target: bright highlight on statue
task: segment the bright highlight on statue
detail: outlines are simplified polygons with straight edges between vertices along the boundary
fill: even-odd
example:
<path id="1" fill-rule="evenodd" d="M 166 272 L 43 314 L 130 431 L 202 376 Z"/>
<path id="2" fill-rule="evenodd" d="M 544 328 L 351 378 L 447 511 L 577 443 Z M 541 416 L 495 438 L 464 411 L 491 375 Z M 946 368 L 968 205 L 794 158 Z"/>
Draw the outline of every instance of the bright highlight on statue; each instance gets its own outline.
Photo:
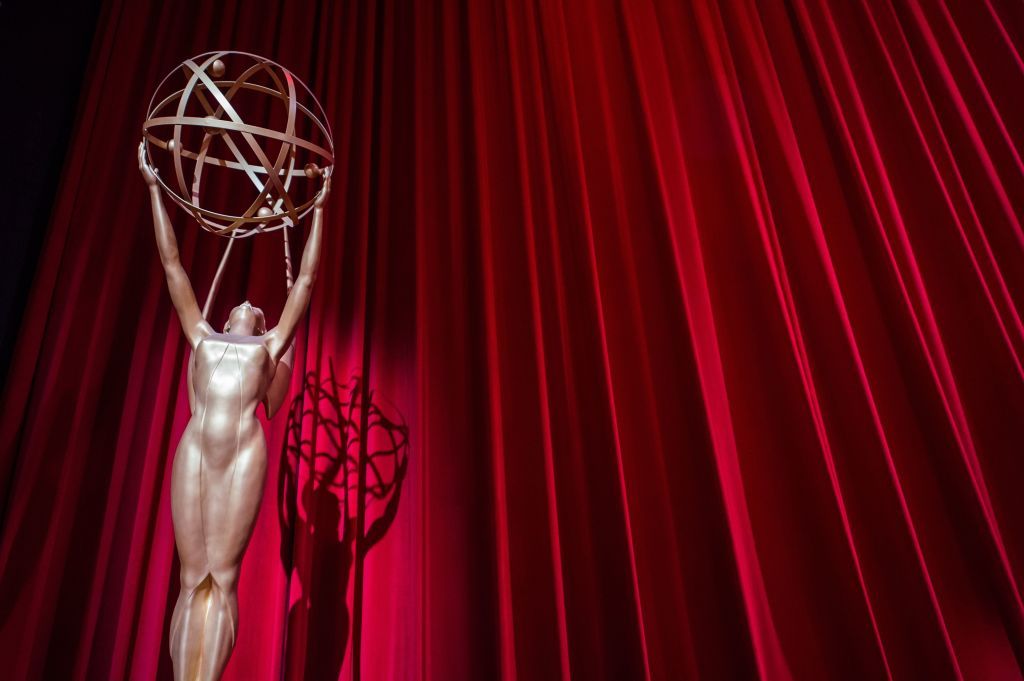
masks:
<path id="1" fill-rule="evenodd" d="M 176 681 L 219 680 L 236 641 L 238 622 L 236 588 L 241 561 L 255 522 L 262 495 L 267 464 L 265 436 L 254 412 L 261 402 L 270 418 L 287 397 L 294 332 L 308 305 L 319 262 L 324 207 L 329 191 L 334 149 L 323 110 L 307 88 L 286 69 L 269 60 L 240 52 L 213 52 L 186 61 L 162 81 L 153 100 L 138 153 L 138 166 L 149 189 L 156 240 L 172 302 L 192 350 L 188 384 L 192 416 L 176 448 L 172 468 L 172 516 L 181 570 L 180 591 L 170 625 L 170 648 Z M 236 238 L 280 229 L 284 238 L 288 295 L 277 325 L 268 330 L 264 311 L 246 301 L 232 309 L 220 333 L 206 319 L 225 264 L 223 259 L 203 311 L 179 258 L 176 238 L 161 197 L 164 192 L 207 230 L 229 237 L 225 260 Z M 314 214 L 296 279 L 292 282 L 287 235 L 309 211 Z M 235 206 L 213 206 L 218 197 Z M 161 153 L 163 164 L 154 163 L 153 153 Z"/>

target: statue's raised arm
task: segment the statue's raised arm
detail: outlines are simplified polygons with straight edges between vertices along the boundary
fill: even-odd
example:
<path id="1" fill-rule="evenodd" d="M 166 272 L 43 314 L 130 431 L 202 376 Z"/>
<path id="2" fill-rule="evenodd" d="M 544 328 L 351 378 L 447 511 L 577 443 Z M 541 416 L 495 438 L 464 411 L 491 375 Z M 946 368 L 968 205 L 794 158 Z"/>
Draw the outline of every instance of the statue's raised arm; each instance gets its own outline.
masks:
<path id="1" fill-rule="evenodd" d="M 178 251 L 177 241 L 163 202 L 155 171 L 146 160 L 144 144 L 140 143 L 138 153 L 139 168 L 148 187 L 151 202 L 155 236 L 160 258 L 165 272 L 172 303 L 178 315 L 184 334 L 194 350 L 201 339 L 213 332 L 212 328 L 203 317 L 187 274 L 181 264 Z"/>
<path id="2" fill-rule="evenodd" d="M 311 229 L 305 245 L 298 275 L 288 294 L 278 325 L 265 335 L 265 345 L 276 363 L 281 358 L 293 339 L 298 323 L 308 306 L 319 263 L 322 238 L 323 207 L 330 190 L 331 177 L 327 176 L 314 205 L 314 211 Z"/>

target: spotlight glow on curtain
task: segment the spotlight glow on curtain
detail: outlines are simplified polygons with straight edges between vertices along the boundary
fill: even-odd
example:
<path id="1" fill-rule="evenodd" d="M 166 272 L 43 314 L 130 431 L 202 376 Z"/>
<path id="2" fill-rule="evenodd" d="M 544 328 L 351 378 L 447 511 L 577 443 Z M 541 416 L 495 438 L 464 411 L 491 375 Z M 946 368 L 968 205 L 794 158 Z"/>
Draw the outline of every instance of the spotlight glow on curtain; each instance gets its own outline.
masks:
<path id="1" fill-rule="evenodd" d="M 0 415 L 0 653 L 6 679 L 170 679 L 166 628 L 178 585 L 168 492 L 171 451 L 187 420 L 185 345 L 170 307 L 133 158 L 148 96 L 161 76 L 190 54 L 221 48 L 263 53 L 292 69 L 320 95 L 333 123 L 338 156 L 325 252 L 292 388 L 299 420 L 282 415 L 268 425 L 270 464 L 265 503 L 240 576 L 240 637 L 225 679 L 266 679 L 1017 679 L 1024 677 L 1024 228 L 1024 5 L 1006 0 L 557 1 L 197 3 L 109 0 L 101 18 L 74 135 Z M 365 557 L 355 548 L 342 459 L 319 458 L 338 438 L 309 408 L 340 409 L 357 374 L 368 380 L 376 405 L 408 429 L 408 459 L 392 495 L 367 506 Z M 247 297 L 275 318 L 284 297 L 279 241 L 267 235 L 234 260 L 215 315 Z M 203 296 L 223 246 L 178 212 L 173 214 L 192 281 Z"/>

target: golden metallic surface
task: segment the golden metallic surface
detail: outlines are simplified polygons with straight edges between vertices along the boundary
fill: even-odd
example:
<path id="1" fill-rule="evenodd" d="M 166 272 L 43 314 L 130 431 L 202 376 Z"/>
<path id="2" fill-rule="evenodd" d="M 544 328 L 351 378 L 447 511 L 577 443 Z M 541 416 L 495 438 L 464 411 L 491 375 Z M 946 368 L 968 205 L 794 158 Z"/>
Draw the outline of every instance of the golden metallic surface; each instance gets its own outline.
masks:
<path id="1" fill-rule="evenodd" d="M 301 218 L 313 210 L 316 197 L 297 204 L 291 193 L 293 179 L 312 180 L 326 177 L 323 172 L 310 174 L 306 168 L 311 165 L 328 171 L 334 160 L 333 143 L 325 112 L 307 87 L 286 69 L 271 60 L 244 52 L 221 51 L 203 54 L 188 60 L 165 77 L 156 90 L 143 126 L 147 164 L 151 165 L 153 148 L 164 149 L 170 154 L 174 175 L 166 181 L 157 173 L 157 183 L 175 203 L 188 212 L 206 229 L 220 235 L 240 237 L 297 225 Z M 242 171 L 257 190 L 248 207 L 237 215 L 210 210 L 201 206 L 201 189 L 204 170 L 207 165 Z M 246 123 L 232 101 L 243 91 L 277 99 L 286 107 L 286 119 L 283 130 Z M 188 149 L 183 142 L 183 131 L 191 128 L 204 131 L 198 148 Z M 320 144 L 305 138 L 297 132 L 301 122 L 324 139 Z M 187 83 L 180 89 L 167 91 L 178 72 L 184 74 Z M 211 146 L 225 145 L 232 158 L 221 158 L 211 154 Z M 319 160 L 321 165 L 311 162 L 297 169 L 299 153 Z M 228 70 L 239 71 L 240 65 L 247 65 L 236 78 L 225 77 Z M 191 182 L 186 177 L 186 161 L 192 163 Z M 262 76 L 270 85 L 253 81 Z M 271 159 L 269 149 L 277 149 L 276 157 Z"/>
<path id="2" fill-rule="evenodd" d="M 269 417 L 278 410 L 287 393 L 287 379 L 279 381 L 282 368 L 290 375 L 290 355 L 295 330 L 307 307 L 317 271 L 322 238 L 323 204 L 330 190 L 329 174 L 315 204 L 313 220 L 296 279 L 290 288 L 278 325 L 267 332 L 263 312 L 246 301 L 232 310 L 222 333 L 216 332 L 200 310 L 192 286 L 180 262 L 176 239 L 162 200 L 158 176 L 147 162 L 143 142 L 139 147 L 138 166 L 149 188 L 156 241 L 173 305 L 194 354 L 190 374 L 191 417 L 178 444 L 172 464 L 171 499 L 175 539 L 181 565 L 179 594 L 170 625 L 170 648 L 176 681 L 215 681 L 220 678 L 235 643 L 238 619 L 236 590 L 240 564 L 259 509 L 266 471 L 266 439 L 254 412 L 261 401 Z"/>

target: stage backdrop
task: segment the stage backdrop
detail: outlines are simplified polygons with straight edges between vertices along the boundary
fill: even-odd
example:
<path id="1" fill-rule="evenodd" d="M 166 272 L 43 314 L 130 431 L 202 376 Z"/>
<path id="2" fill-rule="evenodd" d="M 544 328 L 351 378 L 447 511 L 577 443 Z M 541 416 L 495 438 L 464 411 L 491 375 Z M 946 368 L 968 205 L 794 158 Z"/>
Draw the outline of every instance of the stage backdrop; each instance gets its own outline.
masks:
<path id="1" fill-rule="evenodd" d="M 320 94 L 334 127 L 338 158 L 320 277 L 300 339 L 291 402 L 268 426 L 271 459 L 265 501 L 240 577 L 240 636 L 225 679 L 812 679 L 1020 679 L 1024 662 L 1024 160 L 1024 5 L 1006 0 L 576 1 L 177 3 L 108 0 L 102 11 L 71 144 L 3 400 L 0 433 L 0 654 L 6 679 L 170 679 L 167 624 L 178 588 L 168 493 L 171 452 L 189 416 L 183 381 L 187 349 L 165 291 L 135 153 L 148 97 L 161 77 L 185 57 L 212 49 L 250 50 L 283 62 Z M 277 317 L 284 295 L 278 235 L 268 235 L 236 253 L 212 323 L 246 297 Z M 203 297 L 224 244 L 173 209 L 186 265 Z M 354 471 L 363 434 L 371 442 L 363 521 Z M 372 390 L 371 434 L 361 433 L 360 379 Z"/>

